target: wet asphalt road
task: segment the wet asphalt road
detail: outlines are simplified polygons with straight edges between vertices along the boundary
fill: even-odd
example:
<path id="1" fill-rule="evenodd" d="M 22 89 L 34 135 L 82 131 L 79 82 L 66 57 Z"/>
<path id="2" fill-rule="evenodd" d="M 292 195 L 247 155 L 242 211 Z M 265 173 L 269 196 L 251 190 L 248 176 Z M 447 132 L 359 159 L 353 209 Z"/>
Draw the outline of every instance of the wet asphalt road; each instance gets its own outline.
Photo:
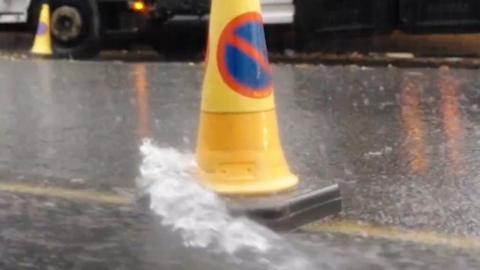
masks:
<path id="1" fill-rule="evenodd" d="M 179 63 L 161 64 L 128 64 L 112 62 L 26 61 L 0 61 L 0 192 L 0 269 L 237 269 L 205 251 L 188 249 L 181 244 L 174 233 L 159 227 L 154 216 L 126 201 L 102 199 L 102 194 L 113 194 L 127 198 L 135 195 L 135 180 L 141 160 L 138 148 L 143 138 L 151 137 L 160 145 L 191 152 L 194 147 L 203 66 Z M 327 232 L 322 224 L 310 226 L 301 233 L 287 235 L 294 246 L 320 265 L 318 269 L 478 269 L 480 262 L 477 257 L 480 245 L 480 175 L 478 171 L 480 144 L 480 80 L 474 70 L 371 68 L 356 67 L 294 66 L 275 66 L 277 104 L 284 145 L 293 170 L 303 177 L 312 177 L 340 183 L 346 208 L 337 221 L 360 221 L 386 228 L 394 227 L 470 240 L 469 245 L 433 244 L 426 234 L 419 235 L 416 241 L 381 239 L 367 233 L 358 235 Z M 67 191 L 93 195 L 74 199 Z"/>

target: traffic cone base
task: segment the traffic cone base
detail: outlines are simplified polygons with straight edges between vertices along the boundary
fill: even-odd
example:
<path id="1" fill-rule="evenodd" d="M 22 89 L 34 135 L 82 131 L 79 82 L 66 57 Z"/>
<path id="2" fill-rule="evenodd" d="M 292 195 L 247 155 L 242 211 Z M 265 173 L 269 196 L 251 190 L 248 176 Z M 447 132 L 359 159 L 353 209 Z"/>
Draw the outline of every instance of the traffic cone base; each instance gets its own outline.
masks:
<path id="1" fill-rule="evenodd" d="M 43 4 L 41 10 L 39 21 L 33 47 L 32 46 L 31 53 L 39 56 L 49 56 L 53 54 L 51 37 L 50 30 L 50 8 L 48 4 Z"/>
<path id="2" fill-rule="evenodd" d="M 225 195 L 235 195 L 252 196 L 282 192 L 290 189 L 298 184 L 298 178 L 292 174 L 289 178 L 278 179 L 280 178 L 268 179 L 258 179 L 253 175 L 243 179 L 235 179 L 235 183 L 224 183 L 225 179 L 224 175 L 211 175 L 202 173 L 198 176 L 205 180 L 201 183 L 206 187 L 218 193 Z"/>
<path id="3" fill-rule="evenodd" d="M 277 123 L 275 110 L 261 112 L 230 114 L 202 112 L 197 152 L 197 159 L 199 164 L 201 181 L 208 187 L 221 194 L 240 194 L 247 195 L 271 193 L 275 193 L 293 188 L 298 184 L 298 178 L 290 173 L 277 133 Z"/>

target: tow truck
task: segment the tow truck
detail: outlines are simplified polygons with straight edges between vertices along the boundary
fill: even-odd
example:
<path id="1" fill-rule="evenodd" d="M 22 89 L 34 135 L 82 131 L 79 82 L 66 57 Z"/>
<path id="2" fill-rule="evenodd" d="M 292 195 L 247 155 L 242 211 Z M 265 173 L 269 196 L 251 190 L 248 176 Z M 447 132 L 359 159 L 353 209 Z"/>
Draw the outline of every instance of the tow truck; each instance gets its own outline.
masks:
<path id="1" fill-rule="evenodd" d="M 261 0 L 263 16 L 268 29 L 277 29 L 272 32 L 281 39 L 292 32 L 294 47 L 299 50 L 307 50 L 306 46 L 311 41 L 327 35 L 361 35 L 388 34 L 397 29 L 411 34 L 480 32 L 479 0 L 305 0 Z M 148 36 L 153 47 L 159 49 L 174 38 L 193 35 L 197 33 L 173 30 L 172 35 L 162 35 L 155 32 L 169 23 L 181 22 L 192 22 L 205 26 L 208 19 L 210 0 L 0 0 L 0 24 L 15 23 L 22 23 L 34 26 L 37 20 L 40 6 L 45 1 L 49 1 L 52 7 L 52 32 L 55 54 L 61 57 L 88 58 L 97 55 L 102 47 L 102 41 L 110 37 L 127 36 L 131 39 L 140 36 Z"/>
<path id="2" fill-rule="evenodd" d="M 128 37 L 132 39 L 146 33 L 156 35 L 150 30 L 161 27 L 166 21 L 181 21 L 187 19 L 199 21 L 208 19 L 209 0 L 48 0 L 0 0 L 0 24 L 21 24 L 30 25 L 29 29 L 35 29 L 42 3 L 47 2 L 51 5 L 51 25 L 55 56 L 60 57 L 83 58 L 91 58 L 98 54 L 102 47 L 102 41 L 117 37 Z M 293 9 L 292 0 L 264 0 L 264 6 L 266 23 L 272 24 L 293 22 Z M 161 37 L 152 39 L 157 44 L 165 41 Z"/>

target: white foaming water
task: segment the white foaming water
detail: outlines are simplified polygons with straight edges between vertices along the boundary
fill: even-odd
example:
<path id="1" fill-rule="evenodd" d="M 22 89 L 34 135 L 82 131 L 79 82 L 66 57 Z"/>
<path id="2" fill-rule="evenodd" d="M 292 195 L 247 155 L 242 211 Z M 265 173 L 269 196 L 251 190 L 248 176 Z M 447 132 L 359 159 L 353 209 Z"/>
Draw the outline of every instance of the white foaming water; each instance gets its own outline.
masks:
<path id="1" fill-rule="evenodd" d="M 231 262 L 240 264 L 246 268 L 302 270 L 313 269 L 307 259 L 280 236 L 260 225 L 243 217 L 235 217 L 231 216 L 222 200 L 214 193 L 205 189 L 197 183 L 193 175 L 196 166 L 192 154 L 186 153 L 181 153 L 174 149 L 157 147 L 149 140 L 145 140 L 140 149 L 143 156 L 143 160 L 140 170 L 141 176 L 138 180 L 138 185 L 149 193 L 151 198 L 151 210 L 161 217 L 162 226 L 167 226 L 180 233 L 185 246 L 196 248 L 204 248 L 216 254 L 224 256 Z"/>

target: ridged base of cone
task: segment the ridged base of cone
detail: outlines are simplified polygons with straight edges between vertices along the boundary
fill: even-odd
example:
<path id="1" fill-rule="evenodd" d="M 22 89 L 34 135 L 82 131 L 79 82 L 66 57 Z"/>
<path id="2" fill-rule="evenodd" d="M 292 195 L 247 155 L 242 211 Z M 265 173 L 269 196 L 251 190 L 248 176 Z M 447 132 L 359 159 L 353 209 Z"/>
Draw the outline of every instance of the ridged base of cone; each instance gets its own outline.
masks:
<path id="1" fill-rule="evenodd" d="M 53 55 L 53 51 L 51 47 L 51 42 L 48 37 L 41 37 L 35 39 L 34 45 L 30 51 L 31 54 L 35 56 L 46 57 L 52 56 Z"/>
<path id="2" fill-rule="evenodd" d="M 298 182 L 298 178 L 292 174 L 282 178 L 266 179 L 251 179 L 250 177 L 244 178 L 239 178 L 234 182 L 225 182 L 225 177 L 220 174 L 209 174 L 199 170 L 199 176 L 202 184 L 206 187 L 220 194 L 227 195 L 244 195 L 248 196 L 277 193 L 289 190 L 297 186 Z"/>
<path id="3" fill-rule="evenodd" d="M 48 58 L 52 56 L 53 54 L 53 52 L 37 52 L 31 51 L 30 54 L 34 56 L 44 58 Z"/>
<path id="4" fill-rule="evenodd" d="M 298 178 L 291 173 L 288 167 L 280 142 L 275 111 L 271 110 L 265 112 L 243 113 L 211 113 L 203 112 L 201 118 L 197 151 L 197 160 L 199 168 L 199 176 L 202 183 L 209 188 L 221 194 L 230 195 L 256 195 L 276 193 L 293 188 L 298 184 Z"/>

